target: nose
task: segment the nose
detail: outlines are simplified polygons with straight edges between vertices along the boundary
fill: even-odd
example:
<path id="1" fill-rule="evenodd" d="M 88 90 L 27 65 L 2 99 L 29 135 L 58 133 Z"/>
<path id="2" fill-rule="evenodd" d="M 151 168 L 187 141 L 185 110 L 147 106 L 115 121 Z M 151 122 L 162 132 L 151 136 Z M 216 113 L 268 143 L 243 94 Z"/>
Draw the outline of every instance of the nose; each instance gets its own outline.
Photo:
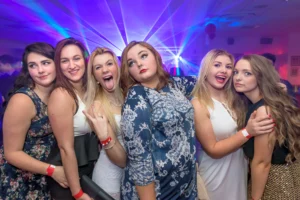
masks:
<path id="1" fill-rule="evenodd" d="M 104 74 L 105 73 L 108 72 L 108 66 L 104 65 L 103 65 L 102 69 Z"/>
<path id="2" fill-rule="evenodd" d="M 44 67 L 39 65 L 38 68 L 38 73 L 40 74 L 44 73 Z"/>
<path id="3" fill-rule="evenodd" d="M 70 60 L 69 64 L 69 68 L 72 69 L 74 69 L 76 64 L 75 63 L 73 60 Z"/>
<path id="4" fill-rule="evenodd" d="M 137 61 L 137 64 L 138 68 L 141 68 L 143 65 L 141 61 Z"/>

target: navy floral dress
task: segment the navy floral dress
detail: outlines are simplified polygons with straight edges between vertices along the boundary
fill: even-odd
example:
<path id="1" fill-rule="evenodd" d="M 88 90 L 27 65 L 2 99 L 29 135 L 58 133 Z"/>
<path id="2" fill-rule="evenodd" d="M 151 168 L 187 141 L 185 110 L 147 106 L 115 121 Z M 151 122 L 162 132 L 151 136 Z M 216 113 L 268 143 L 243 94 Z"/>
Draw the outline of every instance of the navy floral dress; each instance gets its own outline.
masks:
<path id="1" fill-rule="evenodd" d="M 0 149 L 0 199 L 6 200 L 17 199 L 24 199 L 28 200 L 35 199 L 47 200 L 50 199 L 50 195 L 47 189 L 46 185 L 45 176 L 38 174 L 33 174 L 30 172 L 21 170 L 11 165 L 5 160 L 4 155 L 3 145 Z M 27 95 L 31 98 L 35 105 L 37 114 L 32 121 L 26 136 L 23 151 L 30 156 L 36 159 L 41 161 L 45 161 L 48 156 L 50 152 L 51 147 L 56 144 L 54 136 L 51 129 L 47 114 L 47 105 L 43 103 L 34 91 L 29 88 L 25 87 L 20 89 L 15 93 L 22 93 Z"/>
<path id="2" fill-rule="evenodd" d="M 196 199 L 197 195 L 196 186 L 195 149 L 194 112 L 193 107 L 186 97 L 189 96 L 196 82 L 195 77 L 172 77 L 170 83 L 159 91 L 139 85 L 133 86 L 129 91 L 122 110 L 121 129 L 124 136 L 124 142 L 128 157 L 121 189 L 121 198 L 124 200 L 138 200 L 138 196 L 135 185 L 142 186 L 155 182 L 156 199 L 160 200 L 175 199 Z"/>

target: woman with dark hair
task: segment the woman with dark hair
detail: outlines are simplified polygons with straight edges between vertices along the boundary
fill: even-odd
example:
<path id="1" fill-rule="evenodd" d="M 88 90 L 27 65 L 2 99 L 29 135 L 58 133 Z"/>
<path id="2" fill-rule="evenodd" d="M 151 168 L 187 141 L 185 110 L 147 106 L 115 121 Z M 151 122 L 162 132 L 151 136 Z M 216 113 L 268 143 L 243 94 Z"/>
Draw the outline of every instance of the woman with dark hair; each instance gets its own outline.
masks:
<path id="1" fill-rule="evenodd" d="M 87 67 L 87 58 L 88 54 L 86 49 L 81 42 L 73 38 L 67 38 L 58 42 L 55 51 L 55 57 L 56 71 L 57 75 L 55 88 L 51 94 L 49 101 L 48 112 L 52 128 L 58 144 L 58 148 L 54 148 L 51 152 L 49 158 L 54 164 L 63 165 L 70 188 L 70 189 L 63 188 L 55 182 L 50 179 L 49 184 L 51 194 L 55 200 L 61 199 L 65 200 L 74 198 L 82 200 L 91 199 L 88 195 L 82 191 L 79 180 L 82 175 L 92 176 L 92 172 L 94 167 L 94 163 L 98 158 L 98 140 L 96 136 L 91 133 L 91 129 L 83 112 L 86 108 L 83 98 L 86 92 L 87 74 L 86 65 Z"/>
<path id="2" fill-rule="evenodd" d="M 50 93 L 53 88 L 56 75 L 54 60 L 54 50 L 51 45 L 44 43 L 34 43 L 26 47 L 23 56 L 23 65 L 21 73 L 15 82 L 14 90 L 8 102 L 4 117 L 3 129 L 4 145 L 0 150 L 0 199 L 50 199 L 49 192 L 46 187 L 45 175 L 51 176 L 54 180 L 63 187 L 68 187 L 63 168 L 58 166 L 56 167 L 45 162 L 49 154 L 50 150 L 56 143 L 48 118 L 47 111 L 47 105 Z"/>
<path id="3" fill-rule="evenodd" d="M 197 199 L 195 154 L 196 150 L 195 143 L 194 118 L 194 114 L 192 105 L 187 98 L 195 85 L 196 79 L 191 77 L 170 77 L 168 73 L 164 70 L 160 54 L 149 44 L 145 42 L 140 42 L 132 41 L 124 50 L 122 54 L 121 81 L 121 85 L 124 91 L 127 96 L 122 111 L 121 126 L 121 130 L 124 135 L 124 142 L 126 151 L 128 156 L 125 169 L 125 173 L 121 188 L 121 198 L 125 200 L 140 199 L 190 199 L 194 200 Z"/>
<path id="4" fill-rule="evenodd" d="M 235 65 L 233 81 L 235 89 L 238 93 L 233 105 L 237 106 L 236 112 L 239 117 L 237 120 L 238 127 L 241 128 L 247 123 L 252 112 L 256 111 L 258 117 L 269 113 L 276 122 L 276 125 L 271 133 L 257 136 L 248 140 L 243 147 L 245 154 L 250 159 L 251 177 L 251 189 L 249 194 L 253 200 L 257 200 L 261 199 L 268 200 L 296 200 L 300 199 L 300 165 L 299 161 L 300 157 L 300 110 L 294 105 L 290 96 L 278 84 L 280 80 L 279 76 L 270 62 L 264 57 L 257 55 L 245 55 Z"/>

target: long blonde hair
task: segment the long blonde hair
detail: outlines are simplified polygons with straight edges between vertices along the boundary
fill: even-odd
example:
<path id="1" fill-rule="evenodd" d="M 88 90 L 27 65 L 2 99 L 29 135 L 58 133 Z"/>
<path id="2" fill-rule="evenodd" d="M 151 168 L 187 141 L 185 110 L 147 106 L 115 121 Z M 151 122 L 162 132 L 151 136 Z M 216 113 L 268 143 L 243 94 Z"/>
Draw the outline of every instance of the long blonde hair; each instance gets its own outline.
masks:
<path id="1" fill-rule="evenodd" d="M 115 120 L 111 105 L 108 98 L 107 97 L 103 88 L 100 84 L 98 84 L 93 74 L 93 64 L 94 60 L 97 55 L 102 55 L 106 53 L 112 55 L 114 64 L 116 65 L 118 69 L 118 73 L 117 82 L 118 84 L 114 92 L 117 102 L 121 102 L 123 104 L 124 100 L 122 92 L 120 86 L 120 68 L 118 64 L 118 60 L 114 52 L 108 48 L 103 47 L 103 48 L 98 47 L 93 51 L 91 55 L 88 63 L 87 76 L 87 91 L 85 97 L 85 102 L 87 106 L 87 109 L 90 109 L 94 102 L 95 100 L 100 101 L 102 109 L 104 113 L 103 113 L 107 118 L 115 134 L 116 133 L 120 130 Z"/>
<path id="2" fill-rule="evenodd" d="M 194 88 L 192 92 L 192 97 L 197 97 L 201 104 L 205 105 L 207 107 L 214 108 L 213 106 L 213 102 L 208 88 L 206 78 L 209 71 L 213 64 L 213 63 L 218 56 L 224 55 L 229 57 L 233 66 L 234 62 L 234 58 L 231 54 L 224 50 L 218 49 L 214 49 L 210 51 L 203 57 L 203 58 L 201 62 L 197 83 Z M 229 108 L 232 108 L 231 102 L 232 104 L 233 100 L 233 93 L 231 88 L 232 82 L 232 77 L 230 77 L 230 78 L 227 82 L 224 87 L 228 101 L 228 104 Z"/>
<path id="3" fill-rule="evenodd" d="M 269 142 L 278 142 L 279 146 L 286 145 L 290 152 L 290 154 L 286 157 L 286 161 L 290 162 L 293 158 L 300 159 L 300 110 L 294 104 L 292 98 L 279 86 L 280 78 L 277 72 L 270 61 L 263 56 L 255 55 L 244 55 L 241 59 L 249 62 L 251 67 L 252 72 L 256 79 L 258 88 L 264 100 L 264 105 L 270 109 L 271 114 L 272 118 L 276 121 L 275 132 L 275 141 L 271 140 Z M 240 129 L 244 127 L 246 122 L 245 119 L 248 107 L 249 101 L 243 93 L 238 93 L 237 97 L 234 101 L 234 105 L 237 109 L 237 116 L 239 116 L 237 123 Z"/>

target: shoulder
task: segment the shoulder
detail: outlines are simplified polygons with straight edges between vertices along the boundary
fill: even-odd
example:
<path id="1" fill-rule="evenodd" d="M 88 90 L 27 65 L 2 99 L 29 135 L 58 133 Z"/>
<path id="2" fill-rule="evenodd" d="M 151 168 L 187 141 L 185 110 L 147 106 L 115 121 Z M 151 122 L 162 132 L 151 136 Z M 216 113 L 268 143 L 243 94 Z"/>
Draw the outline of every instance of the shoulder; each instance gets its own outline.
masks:
<path id="1" fill-rule="evenodd" d="M 74 106 L 72 105 L 76 102 L 75 101 L 72 97 L 68 92 L 68 91 L 63 88 L 56 88 L 51 92 L 48 104 L 48 107 L 52 107 L 52 105 L 56 105 L 55 106 L 59 105 L 66 106 Z"/>
<path id="2" fill-rule="evenodd" d="M 131 87 L 128 91 L 127 98 L 130 98 L 140 96 L 145 96 L 146 94 L 146 88 L 144 86 L 140 85 L 135 85 Z"/>
<path id="3" fill-rule="evenodd" d="M 13 114 L 30 114 L 28 113 L 34 114 L 36 109 L 35 110 L 35 105 L 33 101 L 27 94 L 21 93 L 15 93 L 10 99 L 8 103 L 6 111 L 9 112 L 11 111 L 15 113 Z"/>

